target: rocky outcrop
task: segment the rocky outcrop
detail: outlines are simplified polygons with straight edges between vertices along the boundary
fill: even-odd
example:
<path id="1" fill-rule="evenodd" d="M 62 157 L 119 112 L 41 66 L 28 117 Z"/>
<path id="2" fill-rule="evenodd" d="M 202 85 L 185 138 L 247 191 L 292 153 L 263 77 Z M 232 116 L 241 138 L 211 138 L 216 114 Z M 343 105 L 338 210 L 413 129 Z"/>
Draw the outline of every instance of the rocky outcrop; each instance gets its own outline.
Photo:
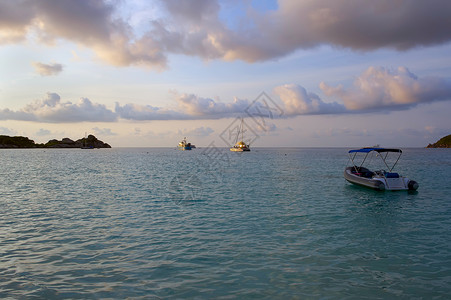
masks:
<path id="1" fill-rule="evenodd" d="M 94 136 L 90 135 L 86 138 L 82 138 L 78 140 L 74 141 L 69 138 L 64 138 L 60 141 L 56 139 L 49 140 L 46 144 L 37 144 L 32 140 L 26 137 L 18 136 L 12 137 L 8 136 L 0 135 L 0 148 L 111 148 L 110 145 L 99 140 Z"/>
<path id="2" fill-rule="evenodd" d="M 30 138 L 20 136 L 10 137 L 11 136 L 0 135 L 0 148 L 33 148 L 37 147 L 33 140 L 28 139 Z"/>
<path id="3" fill-rule="evenodd" d="M 451 148 L 451 135 L 449 135 L 440 139 L 440 140 L 433 144 L 429 144 L 426 148 Z"/>
<path id="4" fill-rule="evenodd" d="M 50 148 L 111 148 L 111 146 L 110 145 L 99 140 L 94 136 L 89 134 L 87 138 L 83 138 L 76 141 L 74 141 L 68 138 L 64 138 L 60 141 L 56 140 L 50 140 L 47 144 L 46 142 L 45 147 Z"/>

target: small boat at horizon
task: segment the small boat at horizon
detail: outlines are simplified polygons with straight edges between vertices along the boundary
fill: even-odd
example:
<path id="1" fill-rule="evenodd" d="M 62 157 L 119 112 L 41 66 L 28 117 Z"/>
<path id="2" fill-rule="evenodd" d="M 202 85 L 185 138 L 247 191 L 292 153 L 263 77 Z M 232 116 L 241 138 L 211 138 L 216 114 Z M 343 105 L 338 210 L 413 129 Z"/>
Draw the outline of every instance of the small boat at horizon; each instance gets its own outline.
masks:
<path id="1" fill-rule="evenodd" d="M 402 150 L 391 148 L 381 148 L 369 147 L 358 149 L 348 151 L 349 159 L 352 163 L 352 166 L 346 166 L 344 173 L 344 178 L 350 183 L 378 190 L 389 190 L 393 191 L 398 190 L 417 190 L 419 186 L 417 182 L 406 177 L 402 176 L 392 171 L 402 155 Z M 388 170 L 388 172 L 383 169 L 372 171 L 366 167 L 362 167 L 369 155 L 375 154 L 380 157 L 385 166 Z M 387 162 L 387 158 L 390 153 L 397 153 L 398 156 L 391 167 Z M 364 157 L 360 165 L 357 165 L 355 160 L 358 153 L 364 154 Z"/>
<path id="2" fill-rule="evenodd" d="M 244 141 L 244 136 L 243 138 L 244 132 L 243 119 L 241 119 L 241 123 L 236 136 L 235 145 L 229 149 L 231 150 L 229 151 L 236 152 L 248 152 L 250 151 L 250 147 Z M 241 133 L 241 141 L 238 141 L 240 135 Z"/>
<path id="3" fill-rule="evenodd" d="M 196 146 L 186 141 L 186 136 L 178 145 L 178 149 L 183 150 L 191 150 L 192 148 L 196 148 Z"/>

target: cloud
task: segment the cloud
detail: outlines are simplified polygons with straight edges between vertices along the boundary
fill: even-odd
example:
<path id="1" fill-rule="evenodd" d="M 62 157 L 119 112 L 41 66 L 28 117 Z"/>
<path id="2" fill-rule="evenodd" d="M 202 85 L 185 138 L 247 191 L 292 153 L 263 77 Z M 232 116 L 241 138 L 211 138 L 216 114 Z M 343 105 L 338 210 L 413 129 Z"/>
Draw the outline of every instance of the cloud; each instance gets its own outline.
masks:
<path id="1" fill-rule="evenodd" d="M 405 110 L 422 103 L 451 100 L 451 81 L 436 77 L 427 77 L 421 78 L 414 74 L 404 67 L 400 67 L 396 69 L 388 69 L 381 67 L 370 67 L 354 80 L 352 88 L 346 88 L 341 85 L 333 87 L 321 82 L 320 87 L 326 96 L 341 100 L 337 102 L 325 102 L 316 94 L 307 92 L 302 86 L 294 84 L 287 84 L 274 88 L 274 93 L 282 100 L 284 113 L 288 116 L 304 115 L 327 114 L 360 113 L 380 111 Z"/>
<path id="2" fill-rule="evenodd" d="M 47 93 L 47 95 L 44 99 L 35 101 L 27 105 L 22 109 L 18 111 L 12 111 L 8 109 L 0 110 L 0 120 L 13 120 L 30 121 L 56 123 L 68 123 L 89 121 L 94 122 L 109 122 L 116 121 L 117 117 L 115 113 L 104 106 L 104 105 L 92 103 L 88 98 L 81 98 L 78 103 L 62 102 L 60 96 L 55 93 Z"/>
<path id="3" fill-rule="evenodd" d="M 123 105 L 123 106 L 116 102 L 115 110 L 116 114 L 122 119 L 142 121 L 149 120 L 184 120 L 188 118 L 187 116 L 182 113 L 172 110 L 156 107 L 149 105 L 140 105 L 131 103 Z"/>
<path id="4" fill-rule="evenodd" d="M 308 48 L 323 44 L 327 44 L 357 50 L 372 50 L 380 48 L 393 48 L 399 50 L 404 50 L 419 46 L 426 46 L 445 43 L 451 40 L 449 11 L 451 10 L 451 3 L 438 0 L 427 3 L 421 0 L 413 1 L 384 0 L 380 1 L 350 0 L 336 1 L 332 0 L 312 1 L 280 0 L 278 10 L 268 13 L 266 18 L 259 18 L 257 23 L 257 32 L 264 33 L 262 37 L 278 47 L 268 47 L 265 54 L 270 57 L 284 54 L 300 48 Z"/>
<path id="5" fill-rule="evenodd" d="M 355 79 L 353 88 L 346 89 L 342 86 L 332 87 L 323 82 L 319 86 L 327 96 L 331 96 L 339 98 L 344 104 L 348 111 L 368 111 L 394 109 L 406 109 L 422 103 L 447 100 L 451 100 L 451 82 L 441 78 L 433 77 L 428 77 L 420 78 L 404 67 L 400 67 L 394 70 L 387 69 L 380 67 L 370 67 Z"/>
<path id="6" fill-rule="evenodd" d="M 243 114 L 245 110 L 251 103 L 247 100 L 242 100 L 235 98 L 233 102 L 227 103 L 218 102 L 210 98 L 205 98 L 192 94 L 183 94 L 179 95 L 176 95 L 175 102 L 178 106 L 174 109 L 162 108 L 146 105 L 129 104 L 121 105 L 117 102 L 115 110 L 120 118 L 131 120 L 186 120 L 209 119 L 218 119 L 236 116 L 238 114 Z"/>
<path id="7" fill-rule="evenodd" d="M 426 132 L 426 134 L 434 135 L 440 138 L 449 134 L 449 128 L 438 128 L 434 126 L 427 126 L 424 128 L 424 132 Z"/>
<path id="8" fill-rule="evenodd" d="M 114 122 L 120 119 L 135 121 L 164 120 L 209 120 L 237 117 L 251 117 L 257 120 L 261 118 L 288 118 L 303 115 L 308 115 L 358 113 L 367 113 L 384 111 L 405 110 L 422 103 L 451 100 L 451 81 L 436 77 L 418 77 L 403 66 L 396 69 L 387 69 L 380 67 L 368 67 L 355 81 L 352 87 L 347 88 L 340 85 L 333 87 L 323 82 L 319 85 L 325 95 L 335 99 L 326 101 L 322 100 L 317 94 L 309 92 L 299 84 L 287 84 L 275 87 L 272 93 L 279 98 L 257 101 L 235 98 L 229 102 L 222 102 L 211 98 L 201 97 L 194 94 L 180 94 L 174 93 L 174 107 L 159 107 L 130 103 L 123 105 L 116 103 L 114 111 L 109 109 L 104 105 L 91 102 L 88 98 L 80 98 L 77 103 L 62 101 L 59 95 L 55 93 L 48 93 L 44 99 L 32 102 L 21 109 L 14 111 L 7 108 L 0 110 L 0 120 L 12 120 L 57 123 L 96 122 Z M 258 129 L 269 132 L 276 129 L 263 127 Z M 106 134 L 114 134 L 104 129 Z"/>
<path id="9" fill-rule="evenodd" d="M 277 131 L 279 131 L 279 128 L 273 123 L 268 123 L 264 122 L 266 123 L 256 124 L 252 124 L 255 125 L 252 130 L 256 133 L 260 135 L 267 135 L 272 134 Z"/>
<path id="10" fill-rule="evenodd" d="M 293 84 L 288 84 L 274 88 L 274 93 L 280 97 L 284 105 L 284 113 L 288 116 L 315 114 L 331 114 L 342 113 L 346 111 L 345 107 L 341 104 L 335 102 L 331 103 L 327 103 L 321 100 L 319 96 L 313 93 L 308 93 L 302 86 Z"/>
<path id="11" fill-rule="evenodd" d="M 254 10 L 250 1 L 241 5 L 242 12 L 227 16 L 227 23 L 221 13 L 224 5 L 217 0 L 183 1 L 177 0 L 155 1 L 147 3 L 147 10 L 160 12 L 151 14 L 145 27 L 133 28 L 133 18 L 120 17 L 123 7 L 119 1 L 95 0 L 78 1 L 20 0 L 20 1 L 0 1 L 0 44 L 18 43 L 29 38 L 37 38 L 41 43 L 51 44 L 63 39 L 82 45 L 93 50 L 99 58 L 110 64 L 118 66 L 140 65 L 160 70 L 167 67 L 169 54 L 181 54 L 209 59 L 240 60 L 254 62 L 282 57 L 300 49 L 309 49 L 323 44 L 361 51 L 369 51 L 382 48 L 389 48 L 401 51 L 416 47 L 443 44 L 451 41 L 451 21 L 449 17 L 451 2 L 438 0 L 425 1 L 419 0 L 406 1 L 394 0 L 367 1 L 363 0 L 325 0 L 317 1 L 279 0 L 277 9 L 269 11 Z M 144 13 L 142 8 L 138 11 L 130 11 L 131 16 Z M 124 3 L 129 9 L 133 9 L 132 3 Z"/>
<path id="12" fill-rule="evenodd" d="M 57 63 L 47 64 L 42 63 L 38 62 L 33 62 L 32 64 L 34 67 L 37 73 L 43 76 L 50 76 L 59 74 L 63 70 L 63 66 L 62 65 Z"/>
<path id="13" fill-rule="evenodd" d="M 247 100 L 241 100 L 236 98 L 230 103 L 221 103 L 209 98 L 205 98 L 199 97 L 193 94 L 181 94 L 176 100 L 180 109 L 187 114 L 193 116 L 209 116 L 215 118 L 222 118 L 226 116 L 232 116 L 235 114 L 243 113 L 244 111 L 251 103 Z"/>
<path id="14" fill-rule="evenodd" d="M 39 131 L 36 132 L 35 135 L 40 136 L 47 136 L 51 134 L 51 131 L 50 131 L 46 129 L 40 128 Z"/>
<path id="15" fill-rule="evenodd" d="M 5 44 L 22 42 L 25 38 L 28 30 L 28 25 L 31 21 L 33 17 L 33 11 L 26 8 L 26 3 L 18 1 L 0 1 L 0 45 Z"/>
<path id="16" fill-rule="evenodd" d="M 221 21 L 219 1 L 179 1 L 171 0 L 163 2 L 168 13 L 163 22 L 153 29 L 152 36 L 157 36 L 155 40 L 169 52 L 197 56 L 207 59 L 243 60 L 249 62 L 264 61 L 284 56 L 300 49 L 307 49 L 326 44 L 361 51 L 369 51 L 382 48 L 389 48 L 401 51 L 415 47 L 442 44 L 451 41 L 451 21 L 448 13 L 451 9 L 451 3 L 437 0 L 432 4 L 420 0 L 412 1 L 398 1 L 385 0 L 368 2 L 364 0 L 344 0 L 338 2 L 334 0 L 311 1 L 279 0 L 277 9 L 265 12 L 254 10 L 251 6 L 245 7 L 243 13 L 228 17 L 231 24 L 240 24 L 231 28 Z"/>
<path id="17" fill-rule="evenodd" d="M 0 127 L 0 134 L 3 135 L 14 135 L 18 133 L 14 130 L 9 128 L 4 127 Z"/>
<path id="18" fill-rule="evenodd" d="M 110 128 L 102 128 L 94 127 L 93 130 L 96 135 L 109 136 L 114 136 L 118 134 L 113 132 L 112 131 Z"/>
<path id="19" fill-rule="evenodd" d="M 348 128 L 344 127 L 346 128 L 332 128 L 316 130 L 312 133 L 311 132 L 311 137 L 317 138 L 328 137 L 343 137 L 341 136 L 350 137 L 366 137 L 374 135 L 371 133 L 369 133 L 367 129 L 355 128 Z"/>
<path id="20" fill-rule="evenodd" d="M 47 44 L 53 44 L 61 38 L 84 46 L 93 50 L 99 58 L 110 64 L 118 66 L 139 65 L 160 68 L 166 65 L 166 58 L 162 51 L 164 46 L 157 43 L 149 36 L 140 39 L 135 36 L 131 27 L 123 20 L 117 17 L 115 5 L 119 2 L 95 0 L 77 1 L 64 0 L 55 2 L 50 0 L 23 0 L 13 2 L 3 0 L 0 4 L 0 27 L 0 44 L 15 43 L 26 40 L 28 36 L 32 36 L 42 43 Z"/>
<path id="21" fill-rule="evenodd" d="M 178 132 L 179 135 L 188 136 L 193 136 L 204 137 L 208 136 L 215 131 L 213 129 L 209 127 L 204 127 L 202 126 L 194 129 L 181 131 Z"/>

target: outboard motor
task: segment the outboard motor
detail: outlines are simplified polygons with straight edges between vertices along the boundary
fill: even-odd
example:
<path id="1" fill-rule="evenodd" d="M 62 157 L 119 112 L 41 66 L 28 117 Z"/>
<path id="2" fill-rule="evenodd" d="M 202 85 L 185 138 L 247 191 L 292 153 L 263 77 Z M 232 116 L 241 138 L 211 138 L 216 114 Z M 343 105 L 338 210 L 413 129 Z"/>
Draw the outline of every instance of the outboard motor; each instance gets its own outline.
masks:
<path id="1" fill-rule="evenodd" d="M 410 180 L 408 183 L 408 189 L 411 190 L 417 190 L 419 186 L 419 185 L 416 181 Z"/>

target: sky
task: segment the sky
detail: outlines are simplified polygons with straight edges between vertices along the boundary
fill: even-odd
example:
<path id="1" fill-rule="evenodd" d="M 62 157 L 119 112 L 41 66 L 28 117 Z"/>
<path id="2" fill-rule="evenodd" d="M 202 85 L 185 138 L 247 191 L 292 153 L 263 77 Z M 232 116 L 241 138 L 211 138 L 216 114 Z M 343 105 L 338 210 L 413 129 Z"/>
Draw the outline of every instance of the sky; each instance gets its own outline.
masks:
<path id="1" fill-rule="evenodd" d="M 67 137 L 76 140 L 90 133 L 114 147 L 175 147 L 183 137 L 202 148 L 211 145 L 225 147 L 233 144 L 235 130 L 243 117 L 246 140 L 256 147 L 359 147 L 379 144 L 383 147 L 424 147 L 451 133 L 451 4 L 449 0 L 277 0 L 78 0 L 0 0 L 0 135 L 26 136 L 38 143 Z"/>

